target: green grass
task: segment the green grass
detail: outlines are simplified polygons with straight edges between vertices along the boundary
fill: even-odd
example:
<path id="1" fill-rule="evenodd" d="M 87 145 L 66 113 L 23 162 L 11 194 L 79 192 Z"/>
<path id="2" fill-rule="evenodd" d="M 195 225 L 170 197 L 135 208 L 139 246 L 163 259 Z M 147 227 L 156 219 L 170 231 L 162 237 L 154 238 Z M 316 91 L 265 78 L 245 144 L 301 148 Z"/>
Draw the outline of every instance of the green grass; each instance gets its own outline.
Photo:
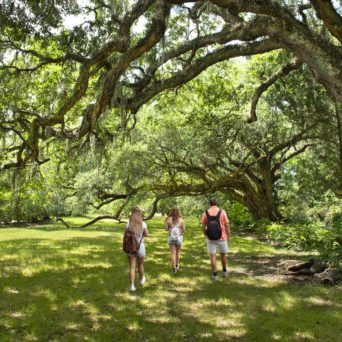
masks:
<path id="1" fill-rule="evenodd" d="M 127 261 L 122 249 L 123 226 L 107 221 L 85 229 L 66 230 L 61 225 L 39 226 L 32 228 L 1 228 L 0 234 L 0 341 L 217 341 L 233 340 L 248 341 L 340 341 L 342 334 L 341 322 L 342 302 L 342 292 L 340 287 L 325 287 L 318 285 L 285 282 L 282 278 L 265 275 L 273 272 L 274 259 L 298 257 L 285 250 L 281 250 L 249 238 L 234 236 L 230 244 L 229 264 L 231 272 L 230 276 L 213 283 L 210 278 L 209 262 L 203 238 L 197 221 L 188 221 L 182 254 L 181 269 L 177 276 L 170 273 L 169 254 L 161 218 L 148 222 L 150 235 L 145 241 L 147 253 L 145 268 L 147 280 L 146 287 L 132 294 L 128 292 L 128 276 Z M 82 224 L 87 219 L 72 219 L 72 225 Z"/>

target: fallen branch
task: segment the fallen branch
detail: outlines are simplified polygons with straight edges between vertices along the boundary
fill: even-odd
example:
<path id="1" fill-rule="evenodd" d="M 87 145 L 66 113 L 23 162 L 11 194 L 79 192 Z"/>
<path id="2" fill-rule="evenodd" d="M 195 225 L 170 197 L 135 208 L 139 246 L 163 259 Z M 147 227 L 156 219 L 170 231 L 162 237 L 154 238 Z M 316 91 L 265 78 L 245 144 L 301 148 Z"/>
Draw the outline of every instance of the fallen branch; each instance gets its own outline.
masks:
<path id="1" fill-rule="evenodd" d="M 293 265 L 288 267 L 287 270 L 290 271 L 299 271 L 305 269 L 309 269 L 313 266 L 314 262 L 314 259 L 310 259 L 309 261 L 304 262 Z"/>
<path id="2" fill-rule="evenodd" d="M 333 268 L 327 268 L 324 272 L 318 273 L 314 275 L 320 282 L 326 285 L 334 285 L 341 282 L 342 280 L 342 271 L 341 269 Z"/>
<path id="3" fill-rule="evenodd" d="M 310 259 L 310 260 L 292 265 L 286 267 L 286 275 L 291 276 L 312 276 L 317 279 L 321 283 L 327 285 L 334 285 L 338 283 L 342 282 L 342 269 L 335 268 L 329 267 L 328 263 L 320 260 Z"/>
<path id="4" fill-rule="evenodd" d="M 80 226 L 74 227 L 69 225 L 66 221 L 61 218 L 60 217 L 56 219 L 57 223 L 59 220 L 65 226 L 69 229 L 73 229 L 84 228 L 93 224 L 97 222 L 98 221 L 105 219 L 112 219 L 117 221 L 120 223 L 122 223 L 121 219 L 116 215 L 101 215 L 103 216 L 99 216 L 88 222 Z"/>
<path id="5" fill-rule="evenodd" d="M 64 225 L 69 229 L 71 229 L 70 225 L 64 220 L 62 218 L 58 217 L 56 221 L 58 222 L 58 221 L 62 222 L 63 226 Z"/>
<path id="6" fill-rule="evenodd" d="M 123 222 L 115 216 L 117 215 L 102 215 L 104 216 L 99 216 L 90 221 L 85 224 L 84 224 L 77 228 L 84 228 L 93 224 L 97 222 L 98 221 L 105 219 L 112 219 L 118 221 L 119 223 Z"/>

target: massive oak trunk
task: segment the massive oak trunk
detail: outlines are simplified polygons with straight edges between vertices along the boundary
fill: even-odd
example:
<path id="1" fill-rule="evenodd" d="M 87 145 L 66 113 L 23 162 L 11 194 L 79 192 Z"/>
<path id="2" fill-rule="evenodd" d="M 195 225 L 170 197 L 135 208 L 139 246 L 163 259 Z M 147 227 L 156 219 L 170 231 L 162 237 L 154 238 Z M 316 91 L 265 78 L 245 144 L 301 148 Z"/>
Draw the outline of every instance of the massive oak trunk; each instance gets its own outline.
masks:
<path id="1" fill-rule="evenodd" d="M 249 172 L 242 176 L 239 183 L 235 185 L 233 189 L 228 189 L 227 194 L 248 208 L 254 218 L 258 220 L 264 218 L 266 218 L 272 221 L 278 221 L 281 217 L 278 208 L 276 188 L 274 188 L 276 179 L 272 171 L 271 159 L 266 157 L 258 161 L 257 165 L 259 177 Z"/>

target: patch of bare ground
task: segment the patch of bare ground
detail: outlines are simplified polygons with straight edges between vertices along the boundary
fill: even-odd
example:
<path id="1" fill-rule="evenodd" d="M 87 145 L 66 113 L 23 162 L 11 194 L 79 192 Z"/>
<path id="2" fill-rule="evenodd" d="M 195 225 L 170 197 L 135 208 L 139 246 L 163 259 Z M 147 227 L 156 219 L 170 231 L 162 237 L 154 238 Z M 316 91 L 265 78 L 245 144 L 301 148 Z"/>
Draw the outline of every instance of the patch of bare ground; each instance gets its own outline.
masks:
<path id="1" fill-rule="evenodd" d="M 305 275 L 297 276 L 291 275 L 287 273 L 284 266 L 290 263 L 294 264 L 304 261 L 295 257 L 291 258 L 287 258 L 285 261 L 282 256 L 276 256 L 272 257 L 268 256 L 245 256 L 241 257 L 235 254 L 234 259 L 236 266 L 234 267 L 235 273 L 247 275 L 252 276 L 258 278 L 266 279 L 278 281 L 291 282 L 306 282 L 313 281 L 313 277 Z"/>
<path id="2" fill-rule="evenodd" d="M 295 255 L 293 256 L 289 255 L 261 256 L 253 255 L 249 256 L 236 254 L 234 258 L 235 265 L 234 269 L 236 274 L 242 274 L 264 279 L 294 283 L 321 283 L 327 285 L 340 285 L 342 282 L 342 270 L 332 268 L 326 263 L 320 260 L 312 259 L 307 260 L 306 258 Z M 248 230 L 238 231 L 237 235 L 248 240 L 256 240 L 263 242 L 267 240 L 262 239 L 256 234 Z"/>

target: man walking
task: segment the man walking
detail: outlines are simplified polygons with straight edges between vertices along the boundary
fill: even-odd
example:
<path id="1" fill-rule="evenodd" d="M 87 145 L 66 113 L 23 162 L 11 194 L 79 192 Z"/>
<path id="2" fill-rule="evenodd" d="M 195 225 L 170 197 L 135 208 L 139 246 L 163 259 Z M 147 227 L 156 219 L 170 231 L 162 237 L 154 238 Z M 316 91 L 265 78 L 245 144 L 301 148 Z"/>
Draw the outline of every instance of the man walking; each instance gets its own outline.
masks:
<path id="1" fill-rule="evenodd" d="M 217 270 L 216 253 L 217 248 L 220 253 L 223 272 L 222 271 L 222 276 L 226 277 L 228 275 L 226 254 L 228 253 L 228 242 L 230 238 L 230 227 L 228 218 L 226 212 L 218 207 L 218 203 L 215 197 L 210 200 L 210 208 L 203 213 L 201 218 L 202 228 L 204 234 L 207 240 L 207 246 L 210 257 L 212 272 L 212 280 L 218 280 Z"/>

